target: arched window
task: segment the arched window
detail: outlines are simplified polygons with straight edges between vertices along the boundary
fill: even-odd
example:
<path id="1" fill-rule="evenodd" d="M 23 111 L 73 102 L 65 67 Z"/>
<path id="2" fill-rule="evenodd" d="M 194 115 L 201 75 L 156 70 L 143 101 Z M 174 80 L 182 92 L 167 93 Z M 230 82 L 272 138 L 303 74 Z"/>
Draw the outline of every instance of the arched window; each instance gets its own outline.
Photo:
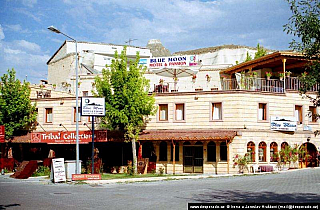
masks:
<path id="1" fill-rule="evenodd" d="M 278 154 L 278 146 L 276 142 L 272 142 L 270 145 L 270 161 L 273 162 L 277 162 Z"/>
<path id="2" fill-rule="evenodd" d="M 227 147 L 226 142 L 221 142 L 220 145 L 220 160 L 223 161 L 227 161 Z"/>
<path id="3" fill-rule="evenodd" d="M 266 162 L 266 143 L 264 142 L 260 142 L 259 145 L 258 156 L 259 154 L 259 161 L 262 162 Z"/>
<path id="4" fill-rule="evenodd" d="M 281 149 L 286 149 L 284 148 L 288 147 L 288 143 L 286 142 L 282 142 L 281 145 Z"/>
<path id="5" fill-rule="evenodd" d="M 247 153 L 249 153 L 249 158 L 251 162 L 255 162 L 255 144 L 253 142 L 249 142 L 247 145 Z"/>
<path id="6" fill-rule="evenodd" d="M 167 143 L 163 141 L 160 143 L 159 152 L 159 161 L 167 161 Z"/>
<path id="7" fill-rule="evenodd" d="M 211 143 L 210 141 L 207 145 L 207 161 L 214 162 L 216 162 L 216 145 L 215 143 L 211 141 Z"/>

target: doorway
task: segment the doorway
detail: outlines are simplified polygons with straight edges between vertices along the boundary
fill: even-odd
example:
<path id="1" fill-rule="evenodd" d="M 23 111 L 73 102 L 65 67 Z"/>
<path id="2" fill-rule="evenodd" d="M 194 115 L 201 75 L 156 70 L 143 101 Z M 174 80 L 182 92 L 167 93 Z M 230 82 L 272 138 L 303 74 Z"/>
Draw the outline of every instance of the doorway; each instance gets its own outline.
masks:
<path id="1" fill-rule="evenodd" d="M 191 145 L 190 142 L 185 142 L 183 146 L 183 165 L 184 173 L 203 173 L 203 145 L 201 142 L 197 142 L 195 145 Z"/>

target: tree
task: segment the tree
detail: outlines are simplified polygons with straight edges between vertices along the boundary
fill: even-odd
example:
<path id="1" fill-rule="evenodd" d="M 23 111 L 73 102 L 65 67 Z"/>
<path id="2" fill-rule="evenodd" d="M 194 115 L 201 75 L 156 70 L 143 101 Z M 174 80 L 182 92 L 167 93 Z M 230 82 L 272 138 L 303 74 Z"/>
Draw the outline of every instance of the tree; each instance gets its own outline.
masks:
<path id="1" fill-rule="evenodd" d="M 267 52 L 262 46 L 261 48 L 259 42 L 257 45 L 257 53 L 256 51 L 254 59 L 256 59 L 266 55 L 267 53 Z"/>
<path id="2" fill-rule="evenodd" d="M 153 96 L 148 95 L 149 83 L 147 79 L 143 75 L 146 69 L 139 65 L 139 53 L 134 61 L 130 61 L 129 68 L 127 66 L 126 47 L 124 49 L 119 57 L 117 51 L 110 67 L 110 72 L 104 69 L 102 72 L 102 77 L 96 77 L 95 81 L 96 85 L 97 95 L 101 97 L 105 97 L 106 105 L 106 115 L 102 120 L 100 126 L 115 130 L 123 131 L 125 139 L 132 142 L 133 164 L 135 173 L 137 172 L 136 165 L 137 161 L 136 156 L 136 148 L 135 143 L 138 138 L 139 133 L 146 122 L 145 117 L 154 113 L 155 109 L 154 104 L 155 100 Z"/>
<path id="3" fill-rule="evenodd" d="M 247 50 L 246 58 L 244 62 L 246 62 L 252 60 L 252 56 L 250 55 L 248 51 Z"/>
<path id="4" fill-rule="evenodd" d="M 289 23 L 284 26 L 284 31 L 297 37 L 299 40 L 292 40 L 289 47 L 304 54 L 306 58 L 311 61 L 305 68 L 305 72 L 301 75 L 300 79 L 302 83 L 302 87 L 300 90 L 301 93 L 306 95 L 314 104 L 316 106 L 320 106 L 320 88 L 315 96 L 311 96 L 307 93 L 311 88 L 320 83 L 320 76 L 319 72 L 320 66 L 320 4 L 319 0 L 287 0 L 290 6 L 290 8 L 293 14 L 289 19 Z M 314 133 L 319 135 L 319 130 Z M 319 118 L 319 114 L 314 117 Z"/>
<path id="5" fill-rule="evenodd" d="M 9 72 L 1 77 L 0 92 L 0 125 L 5 125 L 5 138 L 9 139 L 17 135 L 23 135 L 34 128 L 34 124 L 36 121 L 37 115 L 36 108 L 36 104 L 32 105 L 30 99 L 30 92 L 29 83 L 25 81 L 22 83 L 17 79 L 15 77 L 16 71 L 13 69 L 7 71 Z"/>

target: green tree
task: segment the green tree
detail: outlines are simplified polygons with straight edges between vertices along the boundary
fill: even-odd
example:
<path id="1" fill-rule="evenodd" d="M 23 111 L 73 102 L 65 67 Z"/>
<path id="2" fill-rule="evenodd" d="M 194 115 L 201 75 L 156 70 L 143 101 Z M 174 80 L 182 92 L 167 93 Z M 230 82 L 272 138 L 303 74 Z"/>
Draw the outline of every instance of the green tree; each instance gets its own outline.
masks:
<path id="1" fill-rule="evenodd" d="M 293 39 L 289 47 L 304 54 L 306 59 L 313 60 L 305 67 L 305 72 L 301 75 L 300 79 L 302 83 L 301 93 L 306 95 L 313 102 L 315 106 L 320 106 L 320 89 L 318 89 L 318 92 L 314 98 L 306 93 L 311 89 L 311 88 L 320 83 L 320 76 L 319 72 L 320 66 L 320 4 L 319 0 L 287 0 L 290 6 L 290 8 L 293 14 L 289 19 L 288 24 L 284 25 L 284 30 L 289 34 L 294 35 L 297 39 Z M 315 131 L 315 134 L 319 134 L 319 131 Z M 314 117 L 319 118 L 319 114 Z"/>
<path id="2" fill-rule="evenodd" d="M 34 124 L 36 121 L 37 113 L 35 104 L 32 105 L 30 99 L 30 92 L 29 83 L 25 81 L 22 83 L 15 77 L 16 71 L 13 69 L 7 71 L 9 72 L 1 77 L 0 90 L 0 125 L 5 125 L 5 138 L 9 139 L 17 135 L 23 135 L 34 128 Z"/>
<path id="3" fill-rule="evenodd" d="M 267 52 L 262 46 L 261 48 L 259 42 L 257 45 L 257 53 L 256 51 L 254 59 L 256 59 L 266 55 L 267 53 Z"/>
<path id="4" fill-rule="evenodd" d="M 252 56 L 250 55 L 248 51 L 247 50 L 246 58 L 244 62 L 246 62 L 252 60 Z"/>
<path id="5" fill-rule="evenodd" d="M 115 57 L 110 67 L 110 72 L 104 69 L 102 72 L 102 77 L 96 77 L 95 81 L 96 85 L 97 95 L 101 97 L 105 97 L 106 105 L 106 115 L 102 120 L 100 126 L 110 129 L 123 131 L 125 139 L 132 142 L 133 164 L 135 173 L 137 172 L 136 165 L 137 161 L 136 156 L 136 145 L 135 143 L 138 138 L 138 135 L 145 123 L 148 115 L 154 114 L 155 108 L 154 104 L 155 100 L 153 96 L 148 95 L 149 83 L 147 79 L 143 75 L 146 69 L 139 65 L 139 53 L 134 61 L 129 61 L 129 67 L 127 67 L 126 47 L 124 49 L 120 55 L 120 57 L 116 51 Z"/>

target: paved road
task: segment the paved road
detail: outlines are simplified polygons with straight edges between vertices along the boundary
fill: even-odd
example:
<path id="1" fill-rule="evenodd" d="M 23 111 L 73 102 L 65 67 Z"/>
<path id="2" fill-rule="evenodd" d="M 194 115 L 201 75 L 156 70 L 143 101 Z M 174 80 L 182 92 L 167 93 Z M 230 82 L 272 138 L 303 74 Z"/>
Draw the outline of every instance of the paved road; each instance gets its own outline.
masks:
<path id="1" fill-rule="evenodd" d="M 202 202 L 225 203 L 231 202 L 270 203 L 281 203 L 286 202 L 293 203 L 320 202 L 320 168 L 291 171 L 285 173 L 248 176 L 218 177 L 214 178 L 163 181 L 97 185 L 79 184 L 53 184 L 36 179 L 20 180 L 11 179 L 4 176 L 0 176 L 0 209 L 112 209 L 123 209 L 127 210 L 134 209 L 182 209 L 187 210 L 187 203 Z"/>

